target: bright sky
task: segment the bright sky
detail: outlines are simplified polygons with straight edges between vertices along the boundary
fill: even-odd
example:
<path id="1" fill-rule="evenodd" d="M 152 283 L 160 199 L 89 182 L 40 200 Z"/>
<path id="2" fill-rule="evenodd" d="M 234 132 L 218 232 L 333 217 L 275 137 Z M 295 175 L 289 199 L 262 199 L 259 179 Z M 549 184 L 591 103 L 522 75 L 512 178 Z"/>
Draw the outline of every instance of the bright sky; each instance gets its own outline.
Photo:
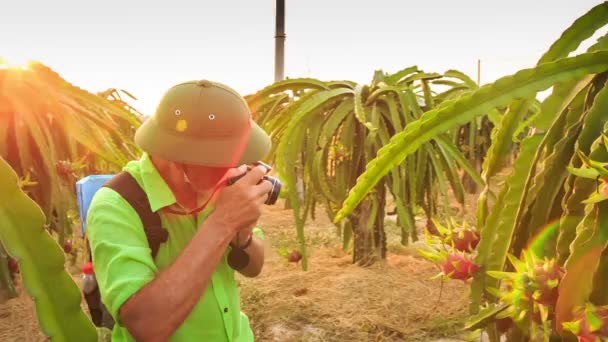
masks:
<path id="1" fill-rule="evenodd" d="M 174 0 L 170 1 L 112 0 L 95 1 L 43 0 L 3 0 L 0 16 L 0 57 L 16 60 L 33 59 L 42 61 L 74 84 L 94 92 L 112 87 L 126 89 L 139 98 L 134 106 L 148 115 L 152 113 L 163 92 L 173 84 L 192 79 L 210 79 L 226 83 L 246 95 L 272 83 L 274 72 L 274 0 Z M 475 78 L 477 58 L 482 60 L 481 78 L 484 83 L 533 65 L 554 40 L 578 17 L 602 1 L 596 0 L 425 0 L 421 1 L 403 0 L 286 0 L 286 76 L 291 77 L 314 77 L 326 80 L 341 79 L 369 82 L 375 70 L 395 71 L 414 64 L 429 72 L 443 72 L 452 68 L 461 70 Z"/>

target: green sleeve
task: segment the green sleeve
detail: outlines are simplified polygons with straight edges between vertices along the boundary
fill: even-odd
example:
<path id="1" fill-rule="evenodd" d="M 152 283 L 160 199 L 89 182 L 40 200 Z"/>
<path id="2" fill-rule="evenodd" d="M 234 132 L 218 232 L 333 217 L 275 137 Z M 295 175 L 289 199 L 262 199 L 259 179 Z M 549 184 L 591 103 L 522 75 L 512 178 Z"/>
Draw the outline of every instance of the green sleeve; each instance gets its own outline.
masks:
<path id="1" fill-rule="evenodd" d="M 87 215 L 87 229 L 86 233 L 90 244 L 96 278 L 98 283 L 102 300 L 115 320 L 117 324 L 122 325 L 118 314 L 121 306 L 134 294 L 155 277 L 157 269 L 151 254 L 142 224 L 136 212 L 122 197 L 112 190 L 107 188 L 102 188 L 95 195 Z"/>
<path id="2" fill-rule="evenodd" d="M 264 235 L 263 230 L 259 227 L 254 227 L 253 232 L 258 238 L 264 240 Z"/>

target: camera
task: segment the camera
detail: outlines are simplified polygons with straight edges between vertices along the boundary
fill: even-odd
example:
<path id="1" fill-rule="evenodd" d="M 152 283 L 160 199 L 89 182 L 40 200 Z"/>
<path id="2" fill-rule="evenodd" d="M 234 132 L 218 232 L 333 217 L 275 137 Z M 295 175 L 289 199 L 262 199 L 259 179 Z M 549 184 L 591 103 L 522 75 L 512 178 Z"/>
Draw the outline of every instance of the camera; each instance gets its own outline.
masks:
<path id="1" fill-rule="evenodd" d="M 268 194 L 268 197 L 264 204 L 270 205 L 274 205 L 276 202 L 278 200 L 282 185 L 281 181 L 277 178 L 271 176 L 265 175 L 261 181 L 258 184 L 264 180 L 268 181 L 272 184 L 272 188 Z M 259 161 L 247 166 L 247 171 L 250 171 L 253 167 L 262 165 L 268 172 L 273 169 L 272 167 L 260 161 Z M 231 178 L 227 180 L 227 184 L 230 185 L 234 184 L 236 181 L 245 175 L 245 172 L 244 174 Z"/>

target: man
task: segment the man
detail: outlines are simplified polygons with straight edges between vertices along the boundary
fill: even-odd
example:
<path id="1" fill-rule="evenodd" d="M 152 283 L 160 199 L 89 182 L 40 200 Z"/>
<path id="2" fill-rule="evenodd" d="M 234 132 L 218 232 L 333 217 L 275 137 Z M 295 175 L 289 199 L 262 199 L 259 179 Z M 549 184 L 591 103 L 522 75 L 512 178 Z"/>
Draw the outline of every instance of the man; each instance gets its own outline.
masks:
<path id="1" fill-rule="evenodd" d="M 245 165 L 263 159 L 270 149 L 270 137 L 252 121 L 246 101 L 237 93 L 225 85 L 208 81 L 196 81 L 175 85 L 164 95 L 155 114 L 136 131 L 135 141 L 144 152 L 140 160 L 129 162 L 123 170 L 129 173 L 146 193 L 152 210 L 160 214 L 162 225 L 168 232 L 168 239 L 159 248 L 155 258 L 151 254 L 142 223 L 135 210 L 114 189 L 103 187 L 96 193 L 87 216 L 87 230 L 97 279 L 103 301 L 114 319 L 113 341 L 254 341 L 247 316 L 240 311 L 240 299 L 233 269 L 227 264 L 227 256 L 232 247 L 242 248 L 249 255 L 249 263 L 238 271 L 248 277 L 255 277 L 261 272 L 264 254 L 260 230 L 254 228 L 271 187 L 268 181 L 260 182 L 267 171 L 258 166 L 247 172 Z M 224 186 L 226 178 L 243 175 L 235 184 Z"/>

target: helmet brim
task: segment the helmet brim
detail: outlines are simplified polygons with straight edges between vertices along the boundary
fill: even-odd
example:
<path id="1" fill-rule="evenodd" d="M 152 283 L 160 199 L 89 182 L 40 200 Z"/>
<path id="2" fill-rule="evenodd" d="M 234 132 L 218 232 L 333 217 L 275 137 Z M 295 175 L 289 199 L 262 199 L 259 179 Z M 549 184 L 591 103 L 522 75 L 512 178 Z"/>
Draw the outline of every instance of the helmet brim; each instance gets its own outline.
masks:
<path id="1" fill-rule="evenodd" d="M 158 124 L 154 117 L 150 117 L 139 127 L 135 134 L 135 144 L 148 154 L 168 160 L 187 164 L 214 167 L 234 167 L 244 164 L 250 164 L 264 159 L 271 150 L 271 140 L 267 133 L 252 120 L 249 131 L 240 136 L 221 139 L 196 139 L 178 132 L 169 130 Z"/>

